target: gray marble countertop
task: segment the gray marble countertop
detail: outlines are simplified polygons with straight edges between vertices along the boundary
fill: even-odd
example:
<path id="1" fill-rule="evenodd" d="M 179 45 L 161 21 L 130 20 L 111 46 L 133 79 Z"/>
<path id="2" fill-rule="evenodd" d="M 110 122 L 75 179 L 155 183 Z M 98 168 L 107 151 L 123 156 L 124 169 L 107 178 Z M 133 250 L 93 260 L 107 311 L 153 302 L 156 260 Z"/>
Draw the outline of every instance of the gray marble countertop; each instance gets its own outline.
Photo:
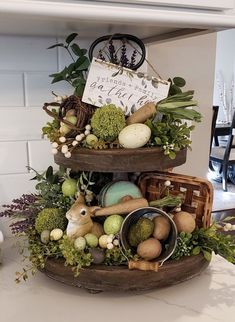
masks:
<path id="1" fill-rule="evenodd" d="M 38 272 L 35 277 L 30 277 L 27 282 L 15 283 L 15 272 L 22 269 L 21 259 L 16 250 L 12 248 L 13 238 L 4 242 L 3 247 L 3 262 L 0 266 L 0 322 L 7 322 L 96 322 L 124 322 L 128 321 L 141 322 L 168 322 L 172 321 L 177 322 L 207 322 L 216 321 L 231 322 L 235 320 L 235 267 L 218 256 L 214 256 L 210 266 L 198 277 L 175 286 L 148 292 L 143 294 L 123 293 L 105 293 L 91 294 L 86 291 L 65 285 L 52 280 Z"/>

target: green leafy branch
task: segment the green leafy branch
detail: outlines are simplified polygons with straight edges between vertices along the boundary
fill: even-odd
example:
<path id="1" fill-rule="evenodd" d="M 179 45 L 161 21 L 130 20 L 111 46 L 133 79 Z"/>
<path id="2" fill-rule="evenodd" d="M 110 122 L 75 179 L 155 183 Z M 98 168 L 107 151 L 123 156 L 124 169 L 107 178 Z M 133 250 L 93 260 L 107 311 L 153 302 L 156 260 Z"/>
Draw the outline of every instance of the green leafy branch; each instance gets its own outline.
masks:
<path id="1" fill-rule="evenodd" d="M 235 264 L 235 242 L 234 237 L 230 235 L 226 235 L 218 231 L 217 225 L 213 224 L 210 228 L 204 228 L 196 229 L 192 234 L 181 232 L 178 237 L 177 246 L 171 259 L 179 259 L 185 256 L 197 255 L 202 252 L 206 260 L 210 260 L 212 252 L 221 256 L 231 263 Z"/>
<path id="2" fill-rule="evenodd" d="M 169 156 L 170 159 L 175 159 L 177 152 L 184 148 L 190 148 L 191 143 L 190 136 L 191 131 L 194 129 L 194 126 L 188 126 L 187 122 L 183 123 L 180 119 L 175 119 L 174 116 L 169 114 L 164 116 L 161 121 L 156 122 L 151 120 L 147 120 L 145 124 L 150 128 L 152 133 L 151 142 L 154 145 L 160 146 L 164 149 L 164 154 Z"/>
<path id="3" fill-rule="evenodd" d="M 52 208 L 56 207 L 64 209 L 66 212 L 71 205 L 74 200 L 71 198 L 63 195 L 61 187 L 64 180 L 65 180 L 66 174 L 65 170 L 61 167 L 58 171 L 54 171 L 52 166 L 49 166 L 47 170 L 41 174 L 32 168 L 28 167 L 29 170 L 33 170 L 36 175 L 30 180 L 37 180 L 38 182 L 35 187 L 38 192 L 38 201 L 43 207 L 48 208 L 52 207 Z"/>
<path id="4" fill-rule="evenodd" d="M 57 141 L 61 135 L 59 131 L 60 125 L 60 123 L 58 119 L 54 118 L 53 121 L 49 122 L 46 123 L 46 125 L 42 127 L 42 137 L 47 136 L 48 139 L 52 142 Z M 56 109 L 52 109 L 52 112 L 58 115 L 58 113 Z"/>
<path id="5" fill-rule="evenodd" d="M 65 39 L 65 43 L 58 43 L 51 46 L 47 49 L 57 48 L 55 47 L 61 47 L 65 49 L 69 55 L 72 61 L 70 65 L 65 67 L 62 71 L 49 75 L 53 78 L 52 80 L 52 84 L 61 81 L 65 81 L 69 83 L 75 89 L 74 94 L 75 94 L 81 97 L 83 93 L 86 82 L 87 73 L 90 63 L 89 59 L 86 54 L 87 54 L 87 49 L 81 49 L 78 44 L 73 42 L 78 35 L 77 33 L 72 33 Z"/>

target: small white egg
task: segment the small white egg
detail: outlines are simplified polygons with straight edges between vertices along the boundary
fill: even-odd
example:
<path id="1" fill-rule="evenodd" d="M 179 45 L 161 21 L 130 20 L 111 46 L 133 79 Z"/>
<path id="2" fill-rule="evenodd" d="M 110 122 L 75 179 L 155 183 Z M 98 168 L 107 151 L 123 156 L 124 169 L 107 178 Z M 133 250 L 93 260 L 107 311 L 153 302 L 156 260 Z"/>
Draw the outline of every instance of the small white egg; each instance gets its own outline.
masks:
<path id="1" fill-rule="evenodd" d="M 107 243 L 112 243 L 113 239 L 112 237 L 108 236 L 107 241 Z"/>
<path id="2" fill-rule="evenodd" d="M 119 241 L 120 240 L 116 239 L 113 241 L 113 245 L 118 246 L 119 245 Z"/>
<path id="3" fill-rule="evenodd" d="M 61 229 L 57 228 L 55 229 L 53 229 L 50 233 L 50 238 L 53 242 L 53 240 L 56 241 L 62 238 L 63 234 L 63 231 Z"/>
<path id="4" fill-rule="evenodd" d="M 54 155 L 58 153 L 58 150 L 55 148 L 54 147 L 51 151 L 53 155 L 54 153 Z"/>
<path id="5" fill-rule="evenodd" d="M 125 148 L 139 148 L 144 146 L 149 140 L 151 136 L 151 131 L 149 127 L 147 125 L 139 123 L 135 123 L 137 124 L 132 124 L 127 126 L 119 133 L 119 137 L 118 137 L 120 145 Z"/>
<path id="6" fill-rule="evenodd" d="M 107 245 L 107 249 L 113 249 L 114 245 L 112 243 L 108 243 Z"/>
<path id="7" fill-rule="evenodd" d="M 71 152 L 68 152 L 63 155 L 67 158 L 70 158 L 71 156 Z"/>
<path id="8" fill-rule="evenodd" d="M 53 142 L 52 145 L 53 148 L 57 148 L 58 147 L 58 143 L 57 142 Z"/>
<path id="9" fill-rule="evenodd" d="M 232 224 L 230 223 L 226 223 L 225 228 L 226 226 L 227 230 L 231 230 L 232 228 Z"/>
<path id="10" fill-rule="evenodd" d="M 61 152 L 65 154 L 66 153 L 68 152 L 68 146 L 67 145 L 63 145 L 61 149 Z"/>
<path id="11" fill-rule="evenodd" d="M 59 138 L 59 141 L 62 143 L 66 142 L 66 138 L 63 136 Z"/>

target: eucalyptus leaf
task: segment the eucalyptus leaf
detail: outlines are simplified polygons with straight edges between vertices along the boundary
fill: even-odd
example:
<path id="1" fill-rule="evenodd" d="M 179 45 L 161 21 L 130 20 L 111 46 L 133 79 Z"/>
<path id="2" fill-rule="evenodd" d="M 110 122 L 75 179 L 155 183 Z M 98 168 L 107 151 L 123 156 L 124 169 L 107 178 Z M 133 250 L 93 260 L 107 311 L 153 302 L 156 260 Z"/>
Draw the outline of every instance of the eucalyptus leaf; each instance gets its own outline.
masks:
<path id="1" fill-rule="evenodd" d="M 173 160 L 176 158 L 176 153 L 174 151 L 170 151 L 169 154 L 169 158 Z"/>
<path id="2" fill-rule="evenodd" d="M 46 171 L 46 179 L 49 179 L 53 174 L 53 170 L 52 166 L 49 166 L 47 170 Z"/>
<path id="3" fill-rule="evenodd" d="M 198 255 L 201 251 L 201 250 L 200 246 L 195 246 L 197 247 L 194 247 L 192 251 L 192 255 Z"/>
<path id="4" fill-rule="evenodd" d="M 186 85 L 186 81 L 181 77 L 174 77 L 173 80 L 174 84 L 178 87 L 184 87 Z"/>
<path id="5" fill-rule="evenodd" d="M 65 41 L 66 41 L 67 44 L 69 44 L 76 38 L 78 34 L 77 33 L 73 33 L 71 34 L 67 37 Z"/>
<path id="6" fill-rule="evenodd" d="M 90 63 L 87 57 L 83 56 L 81 57 L 85 57 L 85 58 L 84 62 L 80 64 L 77 68 L 77 70 L 87 70 L 90 64 Z"/>
<path id="7" fill-rule="evenodd" d="M 212 255 L 212 253 L 204 250 L 202 250 L 204 257 L 207 261 L 211 261 Z"/>
<path id="8" fill-rule="evenodd" d="M 62 75 L 58 75 L 54 77 L 51 83 L 53 84 L 58 82 L 64 80 L 64 76 Z"/>
<path id="9" fill-rule="evenodd" d="M 76 56 L 82 56 L 83 54 L 83 53 L 79 46 L 75 43 L 71 45 L 71 48 L 73 52 Z"/>
<path id="10" fill-rule="evenodd" d="M 47 48 L 48 49 L 52 49 L 58 47 L 64 47 L 64 44 L 62 43 L 58 43 L 56 44 L 55 44 Z"/>

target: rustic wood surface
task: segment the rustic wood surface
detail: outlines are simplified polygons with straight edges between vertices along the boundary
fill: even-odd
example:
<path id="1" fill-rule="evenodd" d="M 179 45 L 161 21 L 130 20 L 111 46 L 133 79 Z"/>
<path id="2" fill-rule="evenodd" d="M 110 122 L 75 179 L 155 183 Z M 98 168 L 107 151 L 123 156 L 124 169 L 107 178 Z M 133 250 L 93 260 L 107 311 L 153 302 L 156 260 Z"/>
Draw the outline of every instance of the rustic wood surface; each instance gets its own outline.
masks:
<path id="1" fill-rule="evenodd" d="M 199 254 L 200 255 L 187 257 L 177 261 L 168 260 L 157 272 L 149 271 L 130 270 L 125 266 L 115 266 L 93 265 L 91 267 L 81 270 L 79 277 L 74 277 L 71 267 L 65 267 L 63 259 L 48 259 L 44 270 L 40 270 L 45 274 L 51 278 L 60 282 L 77 287 L 86 289 L 93 292 L 106 291 L 138 291 L 136 292 L 146 291 L 176 284 L 192 278 L 200 274 L 210 263 L 204 259 L 203 255 Z"/>
<path id="2" fill-rule="evenodd" d="M 162 170 L 175 167 L 184 164 L 186 161 L 186 148 L 177 153 L 176 159 L 172 160 L 167 156 L 165 156 L 160 148 L 156 147 L 150 148 L 126 149 L 91 150 L 86 148 L 80 148 L 73 152 L 71 158 L 65 158 L 63 154 L 59 152 L 54 157 L 56 163 L 65 167 L 73 169 L 75 171 L 86 171 L 109 172 L 134 172 L 151 171 Z"/>

